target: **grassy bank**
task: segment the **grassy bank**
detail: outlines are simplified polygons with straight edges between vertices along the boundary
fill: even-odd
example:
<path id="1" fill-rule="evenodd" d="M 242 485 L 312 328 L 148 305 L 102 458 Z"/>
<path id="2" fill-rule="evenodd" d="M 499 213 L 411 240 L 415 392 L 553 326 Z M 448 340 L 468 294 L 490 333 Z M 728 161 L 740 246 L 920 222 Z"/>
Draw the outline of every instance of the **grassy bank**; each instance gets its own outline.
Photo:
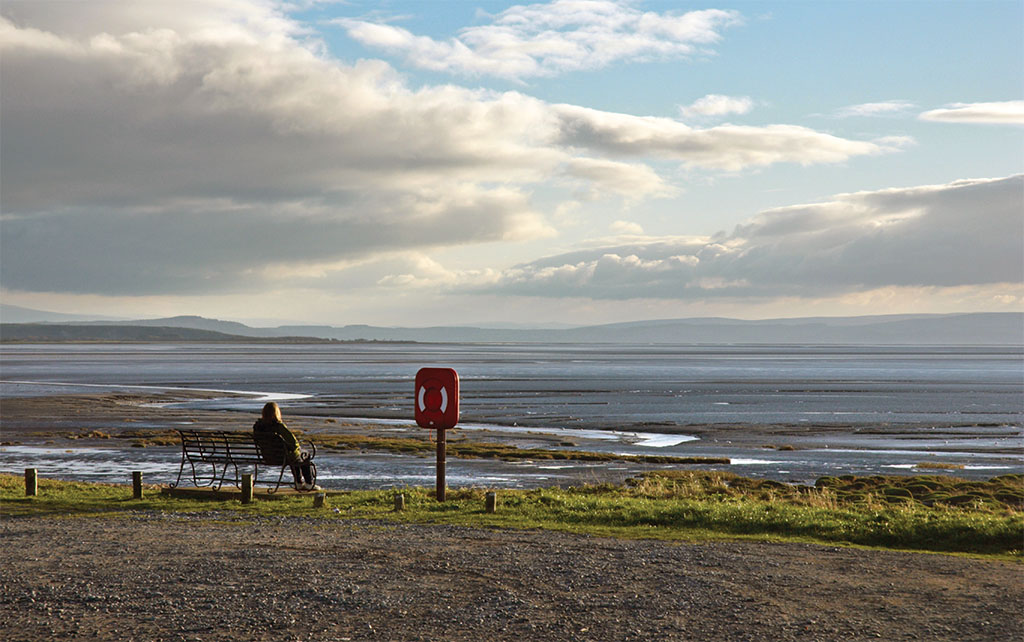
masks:
<path id="1" fill-rule="evenodd" d="M 7 518 L 22 515 L 116 515 L 140 509 L 167 512 L 219 511 L 239 515 L 295 515 L 331 519 L 364 518 L 419 523 L 441 523 L 480 527 L 539 528 L 608 536 L 690 540 L 737 538 L 821 543 L 994 556 L 1021 560 L 1024 543 L 1024 475 L 1008 475 L 977 483 L 945 476 L 822 478 L 815 487 L 792 486 L 770 481 L 747 479 L 725 472 L 677 471 L 647 474 L 619 487 L 608 485 L 499 492 L 497 512 L 485 513 L 485 489 L 450 490 L 445 504 L 433 500 L 433 489 L 407 488 L 403 490 L 332 492 L 325 508 L 315 508 L 310 495 L 283 497 L 243 505 L 236 501 L 207 501 L 166 497 L 151 488 L 144 499 L 132 500 L 129 486 L 40 480 L 37 497 L 24 497 L 24 480 L 19 476 L 0 475 L 0 514 Z M 396 492 L 405 494 L 406 509 L 398 513 L 393 509 Z"/>
<path id="2" fill-rule="evenodd" d="M 722 457 L 684 457 L 657 455 L 632 455 L 616 453 L 582 451 L 573 449 L 522 448 L 512 445 L 488 442 L 471 441 L 463 438 L 453 438 L 447 442 L 447 455 L 455 458 L 478 459 L 499 459 L 507 461 L 540 460 L 606 461 L 625 461 L 639 463 L 666 464 L 730 464 L 730 459 Z M 313 442 L 319 450 L 338 452 L 357 450 L 428 456 L 436 451 L 436 443 L 427 438 L 397 437 L 384 437 L 361 435 L 310 435 L 297 430 L 296 434 L 304 441 Z M 72 440 L 82 439 L 97 440 L 115 439 L 130 440 L 132 447 L 171 446 L 180 444 L 180 436 L 174 430 L 122 430 L 112 434 L 96 430 L 75 432 L 65 432 L 55 435 Z"/>

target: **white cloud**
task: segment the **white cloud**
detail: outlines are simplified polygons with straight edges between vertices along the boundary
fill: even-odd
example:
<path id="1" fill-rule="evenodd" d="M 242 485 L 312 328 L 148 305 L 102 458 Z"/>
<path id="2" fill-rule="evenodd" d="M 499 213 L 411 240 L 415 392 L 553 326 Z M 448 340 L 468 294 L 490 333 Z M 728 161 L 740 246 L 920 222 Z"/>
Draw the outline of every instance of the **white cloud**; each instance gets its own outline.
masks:
<path id="1" fill-rule="evenodd" d="M 709 10 L 657 13 L 640 11 L 627 2 L 608 0 L 556 0 L 547 4 L 515 5 L 496 15 L 491 23 L 462 29 L 457 37 L 444 41 L 416 35 L 401 27 L 353 19 L 340 19 L 335 22 L 345 28 L 349 36 L 365 45 L 403 56 L 409 64 L 424 69 L 457 74 L 498 76 L 513 79 L 555 75 L 578 70 L 598 69 L 620 61 L 627 62 L 687 57 L 720 40 L 720 30 L 740 22 L 735 11 Z"/>
<path id="2" fill-rule="evenodd" d="M 704 238 L 652 238 L 579 250 L 510 268 L 484 292 L 535 296 L 622 299 L 645 298 L 691 300 L 720 298 L 827 297 L 892 288 L 952 288 L 1024 283 L 1024 227 L 1020 223 L 1020 204 L 1024 194 L 1024 175 L 1001 179 L 965 180 L 949 184 L 838 195 L 829 201 L 766 211 L 730 232 Z"/>
<path id="3" fill-rule="evenodd" d="M 643 234 L 643 229 L 641 225 L 635 222 L 631 221 L 617 220 L 612 223 L 609 228 L 612 233 L 618 235 L 633 235 L 638 236 Z"/>
<path id="4" fill-rule="evenodd" d="M 680 106 L 680 112 L 683 117 L 725 116 L 731 114 L 746 114 L 753 108 L 753 100 L 747 96 L 736 97 L 714 94 L 709 94 L 699 99 L 687 106 Z"/>
<path id="5" fill-rule="evenodd" d="M 667 182 L 647 165 L 635 163 L 627 163 L 610 160 L 580 157 L 573 159 L 566 164 L 565 172 L 568 177 L 575 179 L 582 179 L 583 186 L 578 190 L 577 196 L 582 200 L 594 200 L 608 193 L 614 193 L 631 200 L 640 197 L 671 197 L 679 191 Z"/>
<path id="6" fill-rule="evenodd" d="M 931 110 L 919 115 L 920 120 L 959 123 L 990 124 L 1024 124 L 1024 100 L 1011 101 L 974 103 L 955 103 L 946 108 Z"/>
<path id="7" fill-rule="evenodd" d="M 573 105 L 554 105 L 552 110 L 557 119 L 556 134 L 563 145 L 587 148 L 617 155 L 632 156 L 652 155 L 677 160 L 690 167 L 700 167 L 732 171 L 784 162 L 803 164 L 843 162 L 854 156 L 879 154 L 895 151 L 896 147 L 874 142 L 848 140 L 799 126 L 787 125 L 770 125 L 761 127 L 725 125 L 704 129 L 692 128 L 678 121 L 666 118 L 642 117 L 600 111 Z"/>
<path id="8" fill-rule="evenodd" d="M 908 112 L 916 107 L 914 103 L 904 100 L 890 100 L 890 101 L 866 103 L 845 107 L 836 111 L 833 116 L 837 118 L 862 117 L 872 117 L 896 115 L 902 114 Z"/>

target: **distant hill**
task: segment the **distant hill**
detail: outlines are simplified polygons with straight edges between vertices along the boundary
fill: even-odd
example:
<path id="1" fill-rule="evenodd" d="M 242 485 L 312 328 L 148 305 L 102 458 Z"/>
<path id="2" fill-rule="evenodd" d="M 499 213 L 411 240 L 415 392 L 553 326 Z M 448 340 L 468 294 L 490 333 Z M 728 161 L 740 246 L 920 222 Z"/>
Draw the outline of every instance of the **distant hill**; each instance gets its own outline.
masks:
<path id="1" fill-rule="evenodd" d="M 124 319 L 119 319 L 111 316 L 85 315 L 58 313 L 38 310 L 0 303 L 0 323 L 37 323 L 60 322 L 80 322 L 101 320 L 108 321 L 117 321 L 124 322 Z"/>
<path id="2" fill-rule="evenodd" d="M 412 328 L 351 325 L 340 327 L 317 325 L 292 325 L 273 328 L 254 328 L 241 323 L 191 316 L 118 322 L 96 321 L 88 323 L 4 324 L 0 335 L 2 341 L 324 341 L 394 341 L 492 343 L 527 343 L 762 344 L 907 345 L 1024 345 L 1024 313 L 971 313 L 940 315 L 897 315 L 749 320 L 709 318 L 657 320 L 557 329 L 492 328 L 448 326 Z"/>
<path id="3" fill-rule="evenodd" d="M 258 338 L 184 327 L 175 327 L 128 325 L 33 324 L 18 324 L 2 323 L 0 327 L 0 341 L 7 343 L 93 342 L 272 342 L 276 343 L 289 342 L 328 342 L 332 340 L 306 337 L 286 337 Z"/>
<path id="4" fill-rule="evenodd" d="M 787 344 L 991 345 L 1024 345 L 1024 313 L 978 313 L 953 315 L 892 315 L 882 316 L 761 320 L 753 321 L 713 318 L 662 320 L 589 326 L 566 329 L 493 329 L 473 327 L 392 328 L 357 325 L 340 327 L 318 326 L 284 326 L 276 329 L 289 334 L 328 337 L 341 340 L 364 339 L 434 342 L 563 342 L 580 343 Z"/>

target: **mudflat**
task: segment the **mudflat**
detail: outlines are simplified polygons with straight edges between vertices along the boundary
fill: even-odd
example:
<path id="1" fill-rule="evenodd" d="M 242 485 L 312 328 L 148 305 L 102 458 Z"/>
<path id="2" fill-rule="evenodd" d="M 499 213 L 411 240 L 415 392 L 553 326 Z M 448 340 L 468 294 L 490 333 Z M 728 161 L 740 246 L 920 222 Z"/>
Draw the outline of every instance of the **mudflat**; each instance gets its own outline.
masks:
<path id="1" fill-rule="evenodd" d="M 177 403 L 204 399 L 246 396 L 228 393 L 181 389 L 149 393 L 111 392 L 3 398 L 0 402 L 0 443 L 21 444 L 71 437 L 81 445 L 97 439 L 87 436 L 92 432 L 111 436 L 136 435 L 166 431 L 185 423 L 203 428 L 227 430 L 249 430 L 261 404 L 254 403 L 251 413 L 181 407 Z M 898 440 L 910 447 L 918 440 L 985 438 L 996 434 L 1003 436 L 1018 434 L 1018 428 L 971 425 L 952 426 L 924 431 L 912 424 L 879 425 L 868 428 L 837 424 L 754 424 L 740 426 L 727 424 L 673 425 L 649 424 L 601 426 L 606 429 L 692 435 L 701 438 L 689 445 L 698 450 L 722 443 L 755 448 L 821 447 L 823 440 L 844 440 L 852 434 Z M 338 435 L 367 433 L 367 422 L 350 423 L 330 410 L 308 408 L 301 414 L 289 411 L 286 416 L 289 426 L 302 432 Z M 515 439 L 524 446 L 550 446 L 566 440 L 566 436 L 532 433 Z M 1003 446 L 972 447 L 979 453 L 1020 455 L 1020 442 L 1012 441 Z M 509 442 L 508 434 L 479 430 L 472 433 L 473 440 Z M 423 430 L 415 429 L 411 433 L 422 435 Z"/>
<path id="2" fill-rule="evenodd" d="M 177 516 L 138 511 L 121 517 L 6 517 L 0 525 L 5 552 L 0 571 L 0 637 L 7 640 L 716 640 L 1019 640 L 1024 629 L 1024 568 L 1021 564 L 945 556 L 806 545 L 741 542 L 689 543 L 610 539 L 553 532 L 476 529 L 446 526 L 241 516 L 221 512 Z"/>

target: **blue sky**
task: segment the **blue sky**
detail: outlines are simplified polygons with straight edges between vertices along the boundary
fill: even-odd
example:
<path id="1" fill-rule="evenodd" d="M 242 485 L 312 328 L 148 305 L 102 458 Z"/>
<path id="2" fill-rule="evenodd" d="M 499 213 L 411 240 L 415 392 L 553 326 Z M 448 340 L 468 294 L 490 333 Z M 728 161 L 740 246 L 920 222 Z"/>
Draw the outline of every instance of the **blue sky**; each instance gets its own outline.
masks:
<path id="1" fill-rule="evenodd" d="M 590 323 L 691 316 L 770 317 L 1021 310 L 1024 299 L 1024 191 L 1024 3 L 1012 2 L 742 2 L 703 4 L 653 1 L 559 0 L 552 2 L 342 2 L 214 0 L 203 2 L 10 2 L 0 7 L 0 292 L 4 303 L 63 312 L 142 317 L 194 314 L 257 323 L 302 322 L 337 324 Z"/>

